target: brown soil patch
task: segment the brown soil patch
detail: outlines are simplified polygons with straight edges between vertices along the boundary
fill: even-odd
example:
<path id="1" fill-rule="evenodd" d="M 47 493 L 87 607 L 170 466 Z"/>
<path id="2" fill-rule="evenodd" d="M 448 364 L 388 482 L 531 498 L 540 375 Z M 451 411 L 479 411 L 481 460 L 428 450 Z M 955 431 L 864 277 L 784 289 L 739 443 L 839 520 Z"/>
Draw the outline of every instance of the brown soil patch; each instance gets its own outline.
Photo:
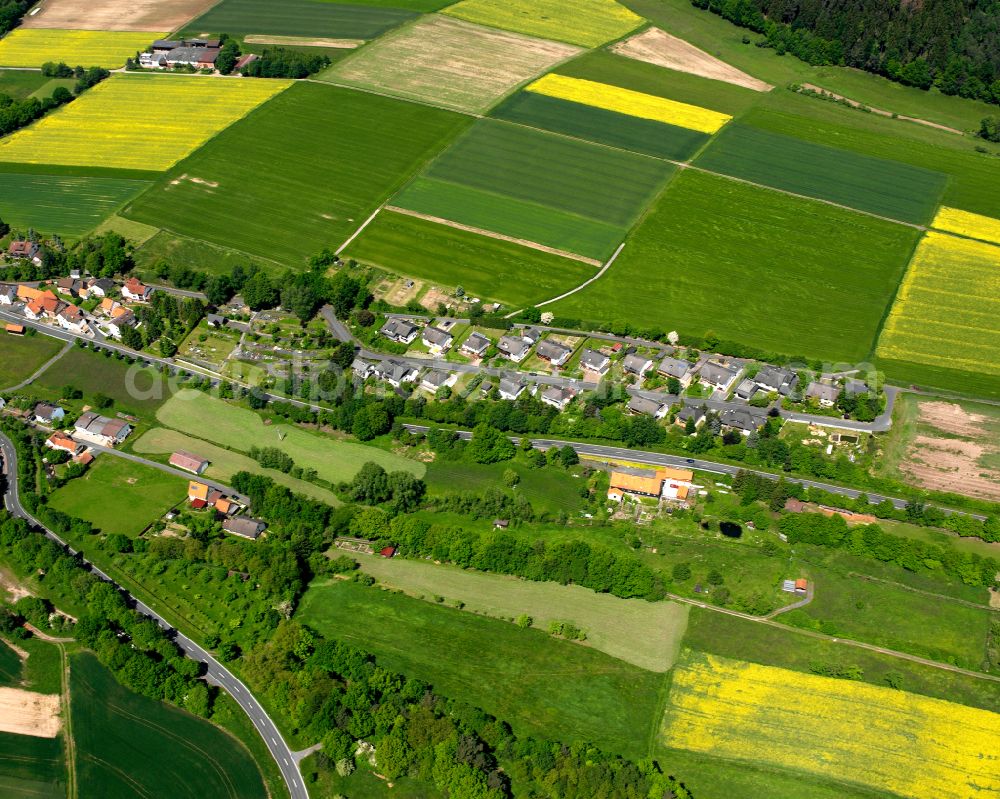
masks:
<path id="1" fill-rule="evenodd" d="M 385 301 L 392 305 L 399 307 L 403 307 L 417 296 L 423 285 L 424 282 L 402 278 L 393 283 L 385 290 L 384 295 Z M 407 288 L 407 283 L 412 284 Z"/>
<path id="2" fill-rule="evenodd" d="M 683 40 L 673 36 L 660 29 L 654 27 L 613 46 L 612 51 L 622 56 L 710 79 L 722 81 L 756 91 L 767 92 L 773 89 L 772 85 L 751 76 Z"/>
<path id="3" fill-rule="evenodd" d="M 957 404 L 941 401 L 920 402 L 918 406 L 919 416 L 919 421 L 932 426 L 943 432 L 965 437 L 974 438 L 981 436 L 986 432 L 984 425 L 990 420 L 984 415 L 970 413 Z"/>
<path id="4" fill-rule="evenodd" d="M 975 442 L 926 436 L 921 435 L 915 439 L 908 454 L 908 460 L 900 465 L 900 469 L 918 485 L 934 490 L 955 492 L 974 497 L 1000 501 L 1000 472 L 984 469 L 977 461 L 986 451 L 985 447 Z"/>
<path id="5" fill-rule="evenodd" d="M 55 738 L 61 729 L 60 708 L 60 699 L 58 695 L 49 695 L 13 688 L 0 688 L 0 732 L 47 738 Z"/>
<path id="6" fill-rule="evenodd" d="M 0 569 L 0 599 L 6 598 L 8 602 L 13 603 L 24 597 L 33 595 L 27 590 L 6 570 Z"/>
<path id="7" fill-rule="evenodd" d="M 438 304 L 443 304 L 449 307 L 453 307 L 454 302 L 454 298 L 442 291 L 436 288 L 431 288 L 420 301 L 422 306 L 431 312 L 436 313 Z"/>
<path id="8" fill-rule="evenodd" d="M 23 27 L 33 28 L 124 31 L 173 31 L 214 5 L 218 0 L 129 0 L 125 2 L 118 0 L 42 0 L 39 13 L 24 18 Z"/>
<path id="9" fill-rule="evenodd" d="M 887 117 L 894 117 L 893 112 L 865 105 L 857 101 L 810 83 L 802 83 L 802 88 L 819 94 L 828 97 L 845 102 L 855 108 L 866 108 L 874 114 Z M 923 119 L 904 115 L 894 115 L 899 119 L 912 122 L 959 135 L 964 135 L 963 131 Z"/>
<path id="10" fill-rule="evenodd" d="M 1000 591 L 992 589 L 990 590 L 989 605 L 990 607 L 996 609 L 1000 609 Z M 1000 575 L 998 575 L 998 579 L 1000 579 Z"/>
<path id="11" fill-rule="evenodd" d="M 265 35 L 252 35 L 244 37 L 247 43 L 324 47 L 343 49 L 355 49 L 365 43 L 365 40 L 352 39 L 314 38 L 290 36 Z"/>

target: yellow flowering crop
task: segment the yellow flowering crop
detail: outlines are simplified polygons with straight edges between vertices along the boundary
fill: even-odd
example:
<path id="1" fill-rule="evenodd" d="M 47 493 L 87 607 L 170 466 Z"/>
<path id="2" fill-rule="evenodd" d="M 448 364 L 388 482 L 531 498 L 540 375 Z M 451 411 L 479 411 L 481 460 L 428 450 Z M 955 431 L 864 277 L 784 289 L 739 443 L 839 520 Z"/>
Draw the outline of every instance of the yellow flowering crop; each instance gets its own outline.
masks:
<path id="1" fill-rule="evenodd" d="M 636 117 L 657 121 L 706 133 L 714 133 L 733 118 L 726 114 L 668 99 L 602 83 L 554 74 L 548 74 L 528 86 L 528 91 Z"/>
<path id="2" fill-rule="evenodd" d="M 965 211 L 942 206 L 932 223 L 932 227 L 945 231 L 998 244 L 1000 244 L 1000 220 L 994 218 Z"/>
<path id="3" fill-rule="evenodd" d="M 145 49 L 155 40 L 166 34 L 157 32 L 71 30 L 30 28 L 17 28 L 0 40 L 0 65 L 18 67 L 40 67 L 46 62 L 64 62 L 72 66 L 119 68 L 124 66 L 126 59 Z"/>
<path id="4" fill-rule="evenodd" d="M 1000 374 L 1000 247 L 938 232 L 927 232 L 921 242 L 909 266 L 879 340 L 876 354 L 881 357 L 945 367 Z"/>
<path id="5" fill-rule="evenodd" d="M 707 753 L 718 757 L 757 761 L 816 774 L 841 781 L 858 783 L 905 797 L 965 799 L 1000 795 L 1000 714 L 891 689 L 688 652 L 674 674 L 664 725 L 664 742 L 670 747 Z"/>
<path id="6" fill-rule="evenodd" d="M 248 78 L 221 78 L 173 75 L 135 75 L 115 74 L 56 112 L 0 141 L 0 161 L 27 163 L 109 167 L 144 170 L 166 170 L 222 130 L 274 95 L 291 85 L 291 81 Z"/>
<path id="7" fill-rule="evenodd" d="M 446 9 L 443 13 L 471 22 L 529 35 L 587 47 L 596 47 L 623 36 L 643 24 L 645 20 L 614 0 L 464 0 Z"/>

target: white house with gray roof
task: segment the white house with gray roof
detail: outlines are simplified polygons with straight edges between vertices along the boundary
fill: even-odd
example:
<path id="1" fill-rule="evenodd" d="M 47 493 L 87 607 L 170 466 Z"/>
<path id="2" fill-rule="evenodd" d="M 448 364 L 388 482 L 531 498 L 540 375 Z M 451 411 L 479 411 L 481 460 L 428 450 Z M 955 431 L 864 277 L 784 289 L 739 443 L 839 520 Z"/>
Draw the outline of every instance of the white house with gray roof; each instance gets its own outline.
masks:
<path id="1" fill-rule="evenodd" d="M 500 340 L 497 345 L 499 352 L 510 360 L 515 363 L 519 363 L 526 358 L 531 348 L 531 344 L 521 337 L 509 336 L 503 336 Z"/>
<path id="2" fill-rule="evenodd" d="M 654 362 L 646 356 L 632 354 L 625 357 L 622 362 L 622 366 L 625 372 L 642 377 L 653 368 Z"/>
<path id="3" fill-rule="evenodd" d="M 714 363 L 707 362 L 703 364 L 698 373 L 698 379 L 704 385 L 720 391 L 728 391 L 732 386 L 741 371 L 735 368 Z"/>
<path id="4" fill-rule="evenodd" d="M 720 418 L 723 429 L 735 430 L 746 435 L 759 429 L 764 423 L 764 419 L 745 408 L 736 408 L 724 410 Z"/>
<path id="5" fill-rule="evenodd" d="M 432 326 L 428 326 L 424 328 L 421 339 L 422 342 L 432 354 L 441 354 L 448 351 L 451 348 L 454 338 L 451 334 L 437 327 Z"/>
<path id="6" fill-rule="evenodd" d="M 668 356 L 661 360 L 657 368 L 657 372 L 665 377 L 678 379 L 683 389 L 690 384 L 693 375 L 692 370 L 692 365 L 686 360 L 676 358 Z"/>
<path id="7" fill-rule="evenodd" d="M 414 341 L 419 332 L 419 327 L 408 320 L 400 318 L 394 317 L 387 320 L 380 330 L 381 335 L 397 343 L 408 345 Z"/>
<path id="8" fill-rule="evenodd" d="M 546 339 L 539 342 L 536 348 L 536 355 L 541 359 L 547 361 L 554 366 L 561 366 L 567 362 L 572 354 L 572 349 L 558 342 Z"/>
<path id="9" fill-rule="evenodd" d="M 667 414 L 669 410 L 669 404 L 638 396 L 633 396 L 628 403 L 627 408 L 632 414 L 643 414 L 651 416 L 657 419 L 663 419 Z"/>
<path id="10" fill-rule="evenodd" d="M 435 392 L 441 388 L 453 386 L 457 380 L 457 375 L 445 371 L 433 370 L 425 374 L 421 381 L 421 387 L 431 392 Z"/>
<path id="11" fill-rule="evenodd" d="M 515 400 L 526 390 L 526 384 L 522 381 L 515 378 L 505 377 L 499 381 L 498 389 L 501 399 L 511 401 Z"/>
<path id="12" fill-rule="evenodd" d="M 541 397 L 542 402 L 556 408 L 561 411 L 565 409 L 572 401 L 576 395 L 571 389 L 552 386 L 543 391 Z"/>
<path id="13" fill-rule="evenodd" d="M 602 376 L 607 373 L 610 367 L 610 358 L 602 353 L 591 349 L 585 349 L 582 354 L 580 361 L 580 365 L 582 369 L 598 376 Z"/>
<path id="14" fill-rule="evenodd" d="M 807 388 L 805 396 L 810 399 L 816 399 L 821 407 L 833 407 L 840 395 L 841 391 L 840 386 L 813 381 Z"/>
<path id="15" fill-rule="evenodd" d="M 776 392 L 783 396 L 789 396 L 794 390 L 798 383 L 798 374 L 790 369 L 768 365 L 760 369 L 754 380 L 760 388 L 768 392 Z"/>
<path id="16" fill-rule="evenodd" d="M 460 348 L 460 352 L 469 356 L 477 358 L 483 358 L 492 344 L 491 340 L 484 335 L 478 332 L 474 332 L 464 340 Z"/>
<path id="17" fill-rule="evenodd" d="M 378 363 L 374 369 L 374 375 L 380 380 L 387 382 L 394 387 L 398 388 L 404 383 L 414 382 L 418 374 L 417 370 L 406 364 L 391 359 Z"/>

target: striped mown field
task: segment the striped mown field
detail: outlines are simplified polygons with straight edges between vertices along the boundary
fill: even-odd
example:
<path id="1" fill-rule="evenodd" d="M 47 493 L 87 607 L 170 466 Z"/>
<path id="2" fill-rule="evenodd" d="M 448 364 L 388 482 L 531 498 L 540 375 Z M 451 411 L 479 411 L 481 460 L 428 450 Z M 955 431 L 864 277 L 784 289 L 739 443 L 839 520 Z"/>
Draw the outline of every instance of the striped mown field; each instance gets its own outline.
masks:
<path id="1" fill-rule="evenodd" d="M 47 62 L 65 62 L 72 66 L 81 65 L 85 67 L 97 66 L 111 69 L 122 67 L 127 59 L 134 56 L 136 52 L 147 48 L 153 41 L 167 35 L 161 32 L 45 29 L 37 28 L 17 28 L 0 39 L 0 65 L 16 67 L 40 67 Z"/>

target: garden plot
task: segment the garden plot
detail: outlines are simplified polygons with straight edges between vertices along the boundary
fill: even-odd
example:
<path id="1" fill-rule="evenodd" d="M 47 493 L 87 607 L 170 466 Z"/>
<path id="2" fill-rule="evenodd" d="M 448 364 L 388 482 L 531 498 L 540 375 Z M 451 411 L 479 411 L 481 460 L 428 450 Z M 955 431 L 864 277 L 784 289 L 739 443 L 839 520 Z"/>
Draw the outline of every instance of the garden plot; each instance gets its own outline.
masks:
<path id="1" fill-rule="evenodd" d="M 389 34 L 321 73 L 318 79 L 346 84 L 462 111 L 477 113 L 484 111 L 520 84 L 579 52 L 579 48 L 566 44 L 541 40 L 489 28 L 442 16 L 430 16 Z"/>

